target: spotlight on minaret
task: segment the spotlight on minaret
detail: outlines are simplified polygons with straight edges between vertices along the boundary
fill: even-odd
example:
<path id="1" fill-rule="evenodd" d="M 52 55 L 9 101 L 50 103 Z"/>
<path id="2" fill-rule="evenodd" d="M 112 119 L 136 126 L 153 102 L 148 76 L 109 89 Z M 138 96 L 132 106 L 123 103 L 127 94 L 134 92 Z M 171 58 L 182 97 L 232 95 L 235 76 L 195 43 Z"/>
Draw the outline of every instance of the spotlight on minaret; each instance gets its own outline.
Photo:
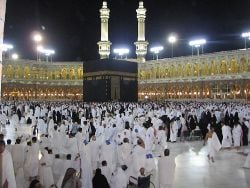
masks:
<path id="1" fill-rule="evenodd" d="M 102 8 L 100 10 L 101 28 L 101 41 L 98 42 L 100 58 L 103 59 L 109 58 L 110 52 L 110 47 L 112 43 L 109 41 L 108 34 L 108 23 L 109 19 L 110 9 L 108 9 L 106 0 L 105 2 L 104 0 Z"/>
<path id="2" fill-rule="evenodd" d="M 136 51 L 137 59 L 140 63 L 145 62 L 145 57 L 147 53 L 147 49 L 148 43 L 149 42 L 145 41 L 145 27 L 146 11 L 147 11 L 144 7 L 143 1 L 140 1 L 139 4 L 139 8 L 135 11 L 137 12 L 138 26 L 138 38 L 137 42 L 133 43 L 136 45 Z"/>

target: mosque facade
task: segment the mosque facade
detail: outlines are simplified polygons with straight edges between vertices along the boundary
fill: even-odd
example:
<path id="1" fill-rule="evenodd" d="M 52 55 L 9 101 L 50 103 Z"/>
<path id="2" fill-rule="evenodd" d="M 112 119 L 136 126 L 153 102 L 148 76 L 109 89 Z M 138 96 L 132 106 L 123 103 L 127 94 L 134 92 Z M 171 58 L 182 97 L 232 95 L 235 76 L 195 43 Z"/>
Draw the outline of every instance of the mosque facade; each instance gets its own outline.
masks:
<path id="1" fill-rule="evenodd" d="M 166 99 L 212 99 L 249 100 L 250 96 L 250 49 L 245 50 L 240 50 L 219 52 L 197 56 L 191 56 L 171 58 L 149 61 L 138 66 L 139 89 L 138 94 L 139 99 L 163 100 Z"/>
<path id="2" fill-rule="evenodd" d="M 171 58 L 148 61 L 144 63 L 138 63 L 138 98 L 142 100 L 189 99 L 228 99 L 232 100 L 237 99 L 246 100 L 250 100 L 250 49 L 246 50 L 240 50 L 219 52 L 197 56 L 191 56 Z M 82 62 L 40 62 L 28 60 L 3 60 L 2 88 L 2 100 L 9 100 L 17 99 L 22 100 L 53 100 L 57 99 L 76 100 L 83 100 L 83 78 L 84 70 Z"/>
<path id="3" fill-rule="evenodd" d="M 82 100 L 83 80 L 83 69 L 82 62 L 40 62 L 28 60 L 3 60 L 2 79 L 2 100 Z"/>

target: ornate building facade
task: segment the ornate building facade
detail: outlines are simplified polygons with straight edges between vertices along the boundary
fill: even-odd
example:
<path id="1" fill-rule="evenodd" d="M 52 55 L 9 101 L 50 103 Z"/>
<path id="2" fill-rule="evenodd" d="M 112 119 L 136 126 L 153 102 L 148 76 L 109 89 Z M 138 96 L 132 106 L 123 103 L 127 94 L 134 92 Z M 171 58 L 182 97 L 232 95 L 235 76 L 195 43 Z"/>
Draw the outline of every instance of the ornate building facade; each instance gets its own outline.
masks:
<path id="1" fill-rule="evenodd" d="M 219 52 L 197 56 L 189 56 L 155 60 L 142 63 L 138 63 L 138 82 L 139 89 L 138 94 L 139 100 L 151 99 L 152 100 L 179 99 L 239 99 L 250 100 L 250 49 L 246 50 L 237 50 L 233 51 Z M 2 88 L 2 100 L 11 100 L 15 99 L 22 100 L 81 100 L 84 98 L 83 93 L 83 78 L 84 70 L 82 62 L 55 62 L 51 63 L 26 60 L 3 60 Z"/>
<path id="2" fill-rule="evenodd" d="M 2 87 L 2 100 L 56 100 L 60 99 L 77 100 L 82 100 L 83 80 L 83 69 L 82 62 L 41 62 L 26 60 L 3 60 Z"/>
<path id="3" fill-rule="evenodd" d="M 139 79 L 139 90 L 138 94 L 140 100 L 149 99 L 153 100 L 172 99 L 240 99 L 249 100 L 250 96 L 250 49 L 246 50 L 240 50 L 221 52 L 199 55 L 201 56 L 191 56 L 181 57 L 151 61 L 139 64 L 139 71 L 138 75 Z"/>

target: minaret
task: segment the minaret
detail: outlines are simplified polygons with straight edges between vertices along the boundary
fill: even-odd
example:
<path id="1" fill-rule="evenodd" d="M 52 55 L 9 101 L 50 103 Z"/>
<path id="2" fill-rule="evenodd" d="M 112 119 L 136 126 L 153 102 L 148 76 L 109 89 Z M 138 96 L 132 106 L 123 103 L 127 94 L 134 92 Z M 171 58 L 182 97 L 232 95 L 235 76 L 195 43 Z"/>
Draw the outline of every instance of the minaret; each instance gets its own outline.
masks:
<path id="1" fill-rule="evenodd" d="M 112 43 L 109 41 L 108 36 L 108 25 L 110 9 L 108 9 L 106 0 L 105 2 L 104 0 L 102 8 L 100 9 L 101 27 L 101 41 L 98 42 L 100 58 L 103 59 L 109 58 L 110 52 L 110 47 Z"/>
<path id="2" fill-rule="evenodd" d="M 136 46 L 136 48 L 137 60 L 141 63 L 145 62 L 145 57 L 147 53 L 147 49 L 148 43 L 149 42 L 145 41 L 145 27 L 146 11 L 148 11 L 144 8 L 143 1 L 140 1 L 139 4 L 139 8 L 135 11 L 137 12 L 138 26 L 138 41 L 134 43 Z"/>

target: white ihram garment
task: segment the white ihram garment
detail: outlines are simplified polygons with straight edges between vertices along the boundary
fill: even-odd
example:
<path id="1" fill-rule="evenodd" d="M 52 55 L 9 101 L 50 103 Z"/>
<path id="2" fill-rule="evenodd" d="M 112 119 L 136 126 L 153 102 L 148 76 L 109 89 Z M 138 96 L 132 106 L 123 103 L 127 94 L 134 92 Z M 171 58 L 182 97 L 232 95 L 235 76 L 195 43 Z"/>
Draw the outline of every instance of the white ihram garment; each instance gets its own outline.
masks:
<path id="1" fill-rule="evenodd" d="M 212 136 L 212 138 L 208 138 L 208 154 L 210 157 L 214 157 L 216 150 L 217 152 L 221 149 L 221 145 L 219 140 L 215 132 L 214 132 Z"/>
<path id="2" fill-rule="evenodd" d="M 81 176 L 82 188 L 92 188 L 92 184 L 93 172 L 91 164 L 91 162 L 90 158 L 88 154 L 89 149 L 86 149 L 87 150 L 82 150 L 80 151 L 81 163 Z M 88 146 L 86 147 L 88 148 Z"/>
<path id="3" fill-rule="evenodd" d="M 39 145 L 36 143 L 32 143 L 32 146 L 30 146 L 28 151 L 24 167 L 25 175 L 27 175 L 29 177 L 33 177 L 38 176 L 39 158 L 38 160 L 39 149 Z"/>
<path id="4" fill-rule="evenodd" d="M 159 184 L 160 188 L 171 188 L 174 180 L 175 169 L 176 165 L 175 162 L 175 158 L 174 158 L 170 156 L 167 156 L 159 158 L 158 163 L 159 182 Z"/>
<path id="5" fill-rule="evenodd" d="M 237 126 L 233 128 L 233 133 L 234 147 L 239 147 L 241 144 L 242 133 L 242 129 L 240 125 L 237 125 Z"/>
<path id="6" fill-rule="evenodd" d="M 5 149 L 0 155 L 1 155 L 0 158 L 2 167 L 2 171 L 1 173 L 2 177 L 1 177 L 2 179 L 1 186 L 2 188 L 2 186 L 5 182 L 6 180 L 8 183 L 8 187 L 11 188 L 16 188 L 16 182 L 14 172 L 13 164 L 11 154 Z"/>
<path id="7" fill-rule="evenodd" d="M 222 128 L 222 132 L 223 136 L 222 145 L 223 148 L 227 148 L 232 146 L 232 139 L 231 128 L 229 126 L 225 126 L 225 124 Z"/>
<path id="8" fill-rule="evenodd" d="M 52 163 L 53 165 L 52 159 L 52 155 L 48 154 L 47 151 L 44 151 L 44 156 L 41 158 L 40 163 L 39 175 L 41 184 L 44 185 L 45 188 L 50 188 L 54 183 L 53 175 L 52 170 Z M 45 165 L 41 165 L 44 163 L 45 163 Z"/>
<path id="9" fill-rule="evenodd" d="M 246 149 L 244 153 L 247 154 L 247 157 L 245 162 L 244 165 L 245 168 L 250 168 L 250 149 Z"/>

